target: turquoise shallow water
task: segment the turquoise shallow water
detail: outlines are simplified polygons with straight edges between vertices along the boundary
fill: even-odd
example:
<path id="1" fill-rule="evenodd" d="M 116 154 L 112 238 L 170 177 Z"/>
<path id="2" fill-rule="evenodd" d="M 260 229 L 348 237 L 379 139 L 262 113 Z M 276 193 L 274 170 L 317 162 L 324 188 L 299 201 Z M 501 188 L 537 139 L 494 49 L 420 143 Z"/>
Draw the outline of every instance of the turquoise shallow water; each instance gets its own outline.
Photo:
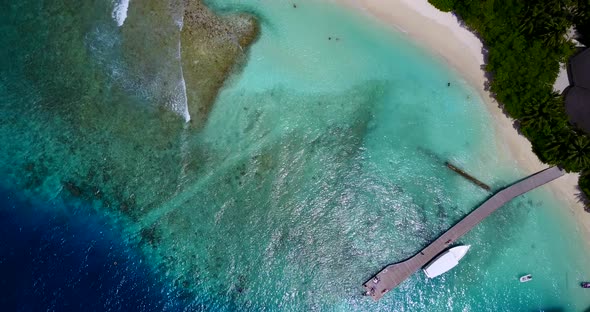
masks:
<path id="1" fill-rule="evenodd" d="M 210 5 L 222 14 L 238 11 L 254 12 L 262 22 L 262 36 L 251 49 L 247 64 L 233 76 L 221 92 L 206 126 L 198 131 L 184 125 L 183 111 L 175 97 L 182 76 L 176 57 L 176 28 L 166 25 L 153 32 L 157 21 L 131 16 L 120 29 L 112 19 L 112 3 L 99 1 L 84 5 L 66 1 L 45 6 L 27 1 L 4 6 L 0 26 L 7 35 L 2 40 L 0 76 L 0 130 L 5 146 L 0 152 L 0 171 L 8 188 L 55 203 L 72 202 L 79 209 L 94 209 L 122 227 L 122 241 L 139 250 L 162 284 L 177 290 L 165 294 L 182 300 L 189 310 L 348 311 L 489 311 L 583 310 L 590 306 L 590 297 L 577 284 L 590 276 L 587 251 L 556 200 L 543 188 L 508 204 L 460 241 L 473 246 L 461 265 L 442 277 L 430 281 L 419 272 L 377 304 L 360 295 L 360 285 L 383 266 L 410 256 L 490 196 L 443 167 L 449 159 L 497 189 L 522 177 L 519 169 L 499 160 L 492 123 L 476 92 L 446 65 L 399 34 L 324 2 L 299 1 L 296 10 L 287 1 L 210 1 Z M 532 283 L 520 284 L 517 278 L 527 272 L 536 276 Z M 146 61 L 138 57 L 137 48 L 146 49 Z"/>

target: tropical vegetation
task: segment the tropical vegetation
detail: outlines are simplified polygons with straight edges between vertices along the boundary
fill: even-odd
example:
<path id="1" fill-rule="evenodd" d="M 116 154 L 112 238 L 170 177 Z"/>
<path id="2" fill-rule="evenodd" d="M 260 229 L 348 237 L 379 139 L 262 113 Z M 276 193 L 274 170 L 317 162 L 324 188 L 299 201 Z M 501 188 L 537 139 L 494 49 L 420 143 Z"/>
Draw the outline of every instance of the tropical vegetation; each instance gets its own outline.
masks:
<path id="1" fill-rule="evenodd" d="M 565 110 L 563 97 L 552 89 L 559 71 L 559 63 L 565 63 L 576 52 L 574 46 L 567 38 L 568 32 L 573 26 L 582 33 L 581 40 L 587 40 L 590 21 L 590 0 L 450 0 L 428 0 L 442 11 L 451 11 L 459 17 L 467 27 L 478 34 L 486 46 L 487 54 L 486 70 L 490 76 L 489 89 L 509 116 L 515 119 L 518 130 L 531 141 L 534 151 L 543 162 L 554 165 L 559 165 L 569 172 L 582 172 L 578 185 L 588 199 L 590 195 L 590 137 L 569 123 Z"/>

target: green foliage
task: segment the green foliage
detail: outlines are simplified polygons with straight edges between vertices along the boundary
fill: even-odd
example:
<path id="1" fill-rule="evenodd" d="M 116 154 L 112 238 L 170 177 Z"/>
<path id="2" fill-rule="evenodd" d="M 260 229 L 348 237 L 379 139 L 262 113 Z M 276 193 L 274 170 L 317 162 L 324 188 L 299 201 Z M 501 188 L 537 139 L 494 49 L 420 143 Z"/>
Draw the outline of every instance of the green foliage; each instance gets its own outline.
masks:
<path id="1" fill-rule="evenodd" d="M 432 5 L 436 7 L 440 10 L 446 12 L 452 11 L 454 8 L 455 0 L 429 0 L 429 1 Z"/>
<path id="2" fill-rule="evenodd" d="M 590 172 L 584 172 L 580 177 L 578 181 L 578 186 L 580 190 L 581 190 L 583 194 L 586 194 L 586 198 L 582 198 L 586 203 L 586 211 L 590 211 L 588 203 L 588 198 L 587 194 L 590 194 Z"/>
<path id="3" fill-rule="evenodd" d="M 535 153 L 546 163 L 561 166 L 568 171 L 590 173 L 590 138 L 570 125 L 565 111 L 563 98 L 554 92 L 552 86 L 559 71 L 559 63 L 567 60 L 575 52 L 572 44 L 566 41 L 564 36 L 574 23 L 580 28 L 587 27 L 590 23 L 590 1 L 586 0 L 465 0 L 461 1 L 441 0 L 429 0 L 433 5 L 444 11 L 453 10 L 466 24 L 469 28 L 477 32 L 484 42 L 488 53 L 486 69 L 491 75 L 490 89 L 509 115 L 519 121 L 521 131 L 531 142 Z M 586 195 L 590 195 L 590 174 L 584 174 L 580 181 L 580 188 Z"/>
<path id="4" fill-rule="evenodd" d="M 590 0 L 579 0 L 574 16 L 574 23 L 578 32 L 580 35 L 579 41 L 585 45 L 590 46 Z"/>

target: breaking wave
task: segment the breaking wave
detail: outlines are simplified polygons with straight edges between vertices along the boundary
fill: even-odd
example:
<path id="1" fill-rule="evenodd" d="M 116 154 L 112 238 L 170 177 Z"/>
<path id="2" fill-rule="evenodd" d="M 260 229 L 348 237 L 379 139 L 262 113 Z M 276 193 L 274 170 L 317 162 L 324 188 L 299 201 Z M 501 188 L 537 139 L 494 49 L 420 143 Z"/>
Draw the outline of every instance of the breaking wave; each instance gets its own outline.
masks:
<path id="1" fill-rule="evenodd" d="M 113 19 L 114 19 L 119 27 L 121 27 L 124 23 L 127 17 L 127 13 L 129 5 L 129 0 L 121 0 L 117 3 L 116 3 L 113 9 L 112 14 Z"/>

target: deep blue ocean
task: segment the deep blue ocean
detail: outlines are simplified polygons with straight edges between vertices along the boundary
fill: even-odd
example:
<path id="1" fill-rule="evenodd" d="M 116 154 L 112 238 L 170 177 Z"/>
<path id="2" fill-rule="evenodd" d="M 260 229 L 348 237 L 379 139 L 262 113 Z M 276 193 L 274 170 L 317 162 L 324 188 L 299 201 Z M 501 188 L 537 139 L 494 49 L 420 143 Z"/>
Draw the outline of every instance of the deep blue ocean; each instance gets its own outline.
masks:
<path id="1" fill-rule="evenodd" d="M 122 232 L 111 222 L 94 213 L 89 213 L 90 209 L 78 209 L 61 204 L 36 202 L 20 198 L 12 191 L 0 188 L 0 305 L 2 311 L 153 311 L 178 310 L 182 306 L 178 298 L 172 299 L 166 291 L 167 285 L 157 282 L 148 266 L 143 263 L 142 257 L 135 252 L 137 249 L 124 245 L 121 239 Z"/>
<path id="2" fill-rule="evenodd" d="M 590 278 L 587 247 L 561 202 L 544 187 L 510 202 L 459 241 L 472 247 L 454 270 L 433 280 L 418 272 L 377 303 L 361 295 L 361 284 L 383 267 L 413 255 L 491 195 L 452 172 L 443 163 L 449 160 L 497 190 L 524 177 L 523 171 L 497 148 L 502 142 L 478 93 L 446 63 L 402 34 L 328 1 L 298 0 L 296 9 L 289 1 L 223 0 L 205 1 L 226 19 L 233 13 L 250 12 L 261 22 L 261 35 L 224 85 L 202 127 L 188 121 L 188 91 L 199 91 L 202 85 L 184 82 L 183 63 L 202 64 L 194 55 L 213 52 L 204 47 L 182 54 L 183 49 L 200 46 L 189 36 L 181 36 L 183 1 L 175 0 L 51 0 L 0 1 L 0 186 L 0 311 L 501 311 L 578 311 L 589 308 L 590 296 L 578 283 Z M 523 285 L 517 279 L 524 273 L 534 274 L 534 281 Z M 224 40 L 222 44 L 236 44 L 230 33 Z"/>

